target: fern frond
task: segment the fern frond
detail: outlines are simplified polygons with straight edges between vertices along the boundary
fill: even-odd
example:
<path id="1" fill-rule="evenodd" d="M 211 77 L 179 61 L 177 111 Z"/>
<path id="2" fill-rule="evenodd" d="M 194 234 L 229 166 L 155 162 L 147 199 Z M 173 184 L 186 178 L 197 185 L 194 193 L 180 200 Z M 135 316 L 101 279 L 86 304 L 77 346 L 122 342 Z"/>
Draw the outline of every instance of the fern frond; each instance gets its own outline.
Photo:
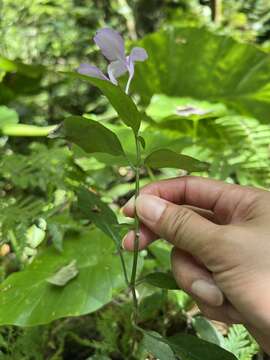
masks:
<path id="1" fill-rule="evenodd" d="M 255 186 L 268 187 L 270 184 L 270 154 L 269 150 L 270 132 L 270 125 L 261 124 L 258 120 L 241 116 L 227 116 L 215 120 L 210 124 L 208 123 L 203 129 L 207 144 L 203 141 L 204 144 L 212 149 L 213 157 L 216 162 L 220 160 L 220 173 L 224 172 L 223 179 L 234 173 L 242 185 L 250 184 Z"/>
<path id="2" fill-rule="evenodd" d="M 233 325 L 229 330 L 227 338 L 225 340 L 224 347 L 229 351 L 235 354 L 239 360 L 252 360 L 253 356 L 259 352 L 259 347 L 253 338 L 249 334 L 245 327 L 241 325 Z"/>

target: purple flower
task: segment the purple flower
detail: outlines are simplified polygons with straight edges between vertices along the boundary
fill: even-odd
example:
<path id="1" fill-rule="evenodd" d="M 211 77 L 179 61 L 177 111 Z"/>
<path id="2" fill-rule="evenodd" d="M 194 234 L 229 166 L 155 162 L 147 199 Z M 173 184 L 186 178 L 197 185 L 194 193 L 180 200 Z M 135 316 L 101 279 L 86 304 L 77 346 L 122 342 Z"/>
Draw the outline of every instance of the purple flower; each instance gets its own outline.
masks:
<path id="1" fill-rule="evenodd" d="M 135 61 L 144 62 L 148 57 L 146 50 L 142 48 L 138 47 L 134 47 L 131 51 L 130 55 L 126 56 L 125 51 L 124 41 L 120 34 L 114 30 L 109 28 L 105 28 L 98 31 L 95 36 L 94 40 L 96 44 L 100 49 L 103 55 L 109 60 L 109 64 L 107 70 L 108 75 L 106 76 L 98 67 L 88 64 L 81 64 L 77 71 L 81 74 L 86 75 L 104 80 L 111 81 L 115 85 L 119 84 L 118 83 L 117 79 L 127 72 L 129 73 L 129 76 L 126 87 L 125 92 L 128 93 L 130 84 L 134 75 Z"/>

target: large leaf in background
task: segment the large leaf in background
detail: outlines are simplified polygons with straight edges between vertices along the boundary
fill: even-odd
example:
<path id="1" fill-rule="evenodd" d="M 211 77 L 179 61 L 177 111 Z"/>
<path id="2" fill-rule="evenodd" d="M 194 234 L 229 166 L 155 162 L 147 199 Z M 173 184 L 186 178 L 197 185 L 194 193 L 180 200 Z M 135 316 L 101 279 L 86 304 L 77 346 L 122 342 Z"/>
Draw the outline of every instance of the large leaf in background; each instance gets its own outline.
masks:
<path id="1" fill-rule="evenodd" d="M 114 290 L 124 287 L 125 282 L 123 277 L 119 258 L 115 251 L 115 247 L 112 241 L 99 230 L 92 230 L 78 236 L 65 239 L 63 252 L 59 254 L 53 247 L 47 249 L 22 271 L 11 275 L 0 285 L 0 324 L 12 324 L 22 326 L 44 324 L 59 318 L 69 316 L 77 316 L 95 311 L 110 301 Z M 61 269 L 71 263 L 74 260 L 79 274 L 62 287 L 52 285 L 47 281 Z M 126 261 L 129 269 L 131 268 L 132 256 L 126 255 Z"/>
<path id="2" fill-rule="evenodd" d="M 149 105 L 146 110 L 146 114 L 159 123 L 169 119 L 173 120 L 183 118 L 181 119 L 195 120 L 193 121 L 209 118 L 216 118 L 225 115 L 227 111 L 226 107 L 222 104 L 215 103 L 217 104 L 210 103 L 206 101 L 200 101 L 189 98 L 171 97 L 167 96 L 163 94 L 157 94 L 152 97 Z"/>
<path id="3" fill-rule="evenodd" d="M 196 159 L 186 155 L 178 154 L 175 152 L 168 149 L 159 149 L 148 155 L 144 161 L 145 165 L 154 168 L 177 168 L 191 172 L 203 171 L 208 170 L 209 164 L 200 161 Z"/>
<path id="4" fill-rule="evenodd" d="M 124 155 L 124 153 L 120 142 L 116 135 L 110 130 L 98 122 L 83 117 L 77 116 L 72 116 L 65 119 L 63 124 L 64 126 L 64 134 L 67 139 L 76 144 L 80 146 L 85 152 L 90 153 L 95 153 L 97 152 L 106 153 L 117 156 Z"/>
<path id="5" fill-rule="evenodd" d="M 229 37 L 216 35 L 202 28 L 181 28 L 175 29 L 171 28 L 145 37 L 139 44 L 147 50 L 150 59 L 142 65 L 137 63 L 135 81 L 132 85 L 141 96 L 144 102 L 148 103 L 153 94 L 162 93 L 170 96 L 183 97 L 190 97 L 217 102 L 222 102 L 242 113 L 254 116 L 264 121 L 268 121 L 270 112 L 270 56 L 252 45 L 240 43 Z"/>
<path id="6" fill-rule="evenodd" d="M 133 129 L 135 133 L 138 133 L 141 121 L 142 115 L 138 110 L 136 106 L 131 97 L 124 93 L 122 89 L 118 86 L 113 85 L 111 82 L 94 78 L 76 73 L 63 73 L 68 76 L 86 81 L 100 89 L 110 102 L 113 107 L 116 111 L 121 119 L 125 124 Z"/>

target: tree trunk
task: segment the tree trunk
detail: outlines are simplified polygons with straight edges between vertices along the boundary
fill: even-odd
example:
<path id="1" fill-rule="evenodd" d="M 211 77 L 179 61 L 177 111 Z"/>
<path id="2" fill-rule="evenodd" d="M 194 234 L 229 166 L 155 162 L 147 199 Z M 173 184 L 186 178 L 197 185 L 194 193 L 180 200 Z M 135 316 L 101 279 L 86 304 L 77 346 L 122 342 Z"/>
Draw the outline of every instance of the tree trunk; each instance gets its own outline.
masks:
<path id="1" fill-rule="evenodd" d="M 221 22 L 222 14 L 222 0 L 211 0 L 210 3 L 212 14 L 212 21 L 218 24 Z"/>

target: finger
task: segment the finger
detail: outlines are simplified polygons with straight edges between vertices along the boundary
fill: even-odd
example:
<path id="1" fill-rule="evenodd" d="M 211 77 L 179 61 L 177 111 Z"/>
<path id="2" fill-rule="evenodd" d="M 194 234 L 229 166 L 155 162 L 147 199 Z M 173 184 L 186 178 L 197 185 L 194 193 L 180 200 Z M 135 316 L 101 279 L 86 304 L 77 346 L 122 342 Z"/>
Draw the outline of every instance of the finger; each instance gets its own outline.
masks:
<path id="1" fill-rule="evenodd" d="M 159 236 L 155 234 L 144 225 L 142 224 L 140 229 L 139 246 L 139 250 L 143 250 L 144 249 L 148 246 L 154 241 L 160 238 Z M 129 251 L 133 251 L 134 247 L 135 236 L 135 232 L 133 230 L 128 232 L 125 236 L 122 241 L 122 246 L 125 250 Z M 212 212 L 194 207 L 187 207 L 189 208 L 207 219 L 214 221 L 214 217 Z"/>
<path id="2" fill-rule="evenodd" d="M 184 250 L 197 257 L 205 263 L 209 258 L 209 254 L 212 257 L 213 250 L 216 246 L 216 242 L 222 234 L 221 230 L 219 226 L 204 218 L 186 207 L 176 205 L 153 195 L 140 195 L 136 201 L 136 207 L 137 213 L 142 223 L 161 238 L 164 238 L 180 249 Z"/>
<path id="3" fill-rule="evenodd" d="M 226 303 L 219 307 L 212 307 L 208 305 L 198 301 L 197 300 L 197 304 L 203 315 L 208 319 L 223 322 L 229 324 L 243 324 L 245 323 L 245 319 L 233 308 L 231 304 L 227 303 Z"/>
<path id="4" fill-rule="evenodd" d="M 213 307 L 217 307 L 222 305 L 224 301 L 224 297 L 222 292 L 215 283 L 210 272 L 204 267 L 200 264 L 189 254 L 184 251 L 174 248 L 172 252 L 172 258 L 171 256 L 172 266 L 172 270 L 175 278 L 180 288 L 194 297 Z"/>
<path id="5" fill-rule="evenodd" d="M 176 204 L 182 204 L 194 206 L 203 209 L 212 211 L 217 219 L 219 223 L 226 224 L 232 221 L 236 222 L 247 216 L 247 212 L 250 208 L 250 204 L 252 204 L 259 195 L 267 193 L 265 191 L 237 185 L 224 183 L 225 182 L 200 177 L 187 176 L 181 177 L 152 183 L 142 188 L 140 193 L 154 195 Z M 134 198 L 131 198 L 129 202 L 123 207 L 123 212 L 128 216 L 133 217 L 134 213 Z"/>
<path id="6" fill-rule="evenodd" d="M 145 226 L 142 224 L 140 227 L 139 246 L 139 250 L 145 249 L 152 242 L 157 239 L 157 235 L 155 234 Z M 129 231 L 122 241 L 122 246 L 125 250 L 129 251 L 133 251 L 134 250 L 135 232 L 134 230 L 130 231 Z"/>
<path id="7" fill-rule="evenodd" d="M 246 327 L 263 349 L 266 353 L 270 353 L 270 349 L 269 336 L 268 336 L 260 330 L 253 326 L 249 324 L 244 326 L 246 326 Z"/>

